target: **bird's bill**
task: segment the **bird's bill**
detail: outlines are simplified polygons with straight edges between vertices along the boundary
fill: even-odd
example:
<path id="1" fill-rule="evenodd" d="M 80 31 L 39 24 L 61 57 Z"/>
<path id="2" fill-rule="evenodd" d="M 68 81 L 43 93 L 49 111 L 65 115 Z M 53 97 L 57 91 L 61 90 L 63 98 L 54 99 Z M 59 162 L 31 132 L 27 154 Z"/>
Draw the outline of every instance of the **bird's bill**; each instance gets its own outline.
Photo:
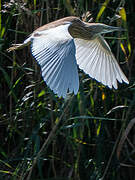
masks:
<path id="1" fill-rule="evenodd" d="M 123 28 L 119 27 L 109 26 L 105 25 L 105 27 L 104 27 L 102 32 L 100 33 L 102 34 L 116 31 L 125 31 Z"/>

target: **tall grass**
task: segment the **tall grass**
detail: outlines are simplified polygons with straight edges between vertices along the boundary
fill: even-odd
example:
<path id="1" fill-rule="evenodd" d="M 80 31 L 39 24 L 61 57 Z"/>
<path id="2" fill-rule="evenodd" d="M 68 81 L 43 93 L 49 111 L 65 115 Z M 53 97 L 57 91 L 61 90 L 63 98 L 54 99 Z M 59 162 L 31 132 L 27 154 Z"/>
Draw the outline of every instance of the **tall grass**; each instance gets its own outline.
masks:
<path id="1" fill-rule="evenodd" d="M 68 0 L 50 1 L 39 1 L 35 0 L 31 1 L 14 1 L 0 2 L 0 78 L 0 135 L 1 139 L 0 148 L 0 180 L 39 180 L 43 179 L 48 180 L 97 180 L 101 179 L 108 180 L 134 180 L 135 159 L 134 157 L 135 153 L 134 140 L 135 131 L 134 127 L 135 99 L 134 76 L 134 60 L 135 56 L 133 39 L 135 30 L 133 21 L 134 17 L 134 10 L 133 2 L 100 0 L 96 1 L 84 1 L 80 0 L 72 1 Z M 67 99 L 58 98 L 46 85 L 43 81 L 40 74 L 40 68 L 30 54 L 30 49 L 28 48 L 12 53 L 7 53 L 6 50 L 12 43 L 20 43 L 36 28 L 42 25 L 59 18 L 70 15 L 75 15 L 80 16 L 90 10 L 92 20 L 108 24 L 124 26 L 127 30 L 121 34 L 110 34 L 106 37 L 115 55 L 119 60 L 121 67 L 129 78 L 130 85 L 119 84 L 119 90 L 111 90 L 97 82 L 91 79 L 81 71 L 79 71 L 80 83 L 80 89 L 77 96 L 69 95 Z"/>

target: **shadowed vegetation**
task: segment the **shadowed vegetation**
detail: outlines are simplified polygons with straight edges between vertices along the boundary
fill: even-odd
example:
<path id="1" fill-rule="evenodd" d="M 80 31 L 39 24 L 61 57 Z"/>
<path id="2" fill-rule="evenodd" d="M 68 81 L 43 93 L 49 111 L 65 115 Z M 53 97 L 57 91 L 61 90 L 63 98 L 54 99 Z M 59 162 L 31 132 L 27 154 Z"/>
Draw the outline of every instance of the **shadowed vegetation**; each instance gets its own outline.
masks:
<path id="1" fill-rule="evenodd" d="M 35 0 L 31 1 L 25 0 L 9 0 L 5 1 L 0 1 L 0 96 L 0 136 L 1 140 L 0 147 L 0 180 L 99 180 L 133 180 L 135 176 L 134 174 L 135 168 L 135 80 L 135 45 L 134 36 L 135 28 L 134 24 L 135 14 L 135 3 L 130 0 L 128 2 L 123 0 L 119 1 L 101 0 L 77 0 L 73 1 L 69 0 Z M 29 47 L 15 52 L 7 53 L 6 49 L 10 47 L 12 43 L 22 43 L 30 33 L 38 27 L 42 25 L 60 18 L 71 15 L 79 16 L 85 21 L 101 22 L 110 25 L 123 27 L 126 31 L 120 32 L 110 33 L 105 36 L 115 56 L 124 72 L 130 81 L 130 85 L 120 84 L 118 90 L 110 89 L 92 79 L 81 71 L 79 71 L 80 85 L 78 96 L 69 95 L 66 100 L 59 98 L 47 87 L 42 78 L 40 72 L 40 68 L 31 55 Z"/>

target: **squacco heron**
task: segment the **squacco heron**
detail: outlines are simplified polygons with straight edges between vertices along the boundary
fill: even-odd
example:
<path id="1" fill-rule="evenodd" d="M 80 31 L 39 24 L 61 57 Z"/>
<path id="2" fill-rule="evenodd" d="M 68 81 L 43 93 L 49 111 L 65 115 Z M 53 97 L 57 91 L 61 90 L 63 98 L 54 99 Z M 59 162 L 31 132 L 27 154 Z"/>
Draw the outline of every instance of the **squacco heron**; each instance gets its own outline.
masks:
<path id="1" fill-rule="evenodd" d="M 21 44 L 16 44 L 7 50 L 10 51 L 22 48 L 30 44 L 32 54 L 39 64 L 41 68 L 42 77 L 46 83 L 54 93 L 61 97 L 65 98 L 68 92 L 71 93 L 77 94 L 79 87 L 79 79 L 77 65 L 87 74 L 91 77 L 102 83 L 102 84 L 110 88 L 114 87 L 117 90 L 117 81 L 121 83 L 124 82 L 128 84 L 129 82 L 128 80 L 122 71 L 115 58 L 111 51 L 109 46 L 101 34 L 117 31 L 121 31 L 123 28 L 110 26 L 104 24 L 98 23 L 87 23 L 82 21 L 78 18 L 73 16 L 69 16 L 55 21 L 38 28 Z"/>

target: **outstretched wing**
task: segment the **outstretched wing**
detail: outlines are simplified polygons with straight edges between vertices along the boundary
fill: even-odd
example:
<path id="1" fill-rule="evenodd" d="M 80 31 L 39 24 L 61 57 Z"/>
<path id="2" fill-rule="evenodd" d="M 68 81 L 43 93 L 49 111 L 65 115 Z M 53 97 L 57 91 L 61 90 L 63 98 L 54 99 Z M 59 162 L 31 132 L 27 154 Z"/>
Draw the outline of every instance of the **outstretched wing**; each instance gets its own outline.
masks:
<path id="1" fill-rule="evenodd" d="M 31 46 L 32 53 L 35 58 L 38 62 L 41 68 L 42 76 L 47 85 L 49 86 L 51 90 L 53 90 L 60 98 L 61 96 L 65 98 L 68 91 L 70 92 L 74 92 L 74 94 L 77 94 L 79 87 L 79 82 L 77 66 L 75 54 L 75 46 L 74 42 L 72 38 L 68 32 L 68 26 L 70 25 L 62 25 L 55 28 L 53 28 L 49 30 L 37 32 L 36 33 L 35 35 L 32 35 L 31 40 L 32 41 Z"/>
<path id="2" fill-rule="evenodd" d="M 118 80 L 121 84 L 123 80 L 125 83 L 129 83 L 126 77 L 120 68 L 114 56 L 111 51 L 110 47 L 109 46 L 102 36 L 100 36 L 92 40 L 75 39 L 76 50 L 76 54 L 77 64 L 78 64 L 80 69 L 82 69 L 85 73 L 89 74 L 90 77 L 94 78 L 98 81 L 107 86 L 112 89 L 112 85 L 116 90 L 117 88 L 117 82 Z"/>

